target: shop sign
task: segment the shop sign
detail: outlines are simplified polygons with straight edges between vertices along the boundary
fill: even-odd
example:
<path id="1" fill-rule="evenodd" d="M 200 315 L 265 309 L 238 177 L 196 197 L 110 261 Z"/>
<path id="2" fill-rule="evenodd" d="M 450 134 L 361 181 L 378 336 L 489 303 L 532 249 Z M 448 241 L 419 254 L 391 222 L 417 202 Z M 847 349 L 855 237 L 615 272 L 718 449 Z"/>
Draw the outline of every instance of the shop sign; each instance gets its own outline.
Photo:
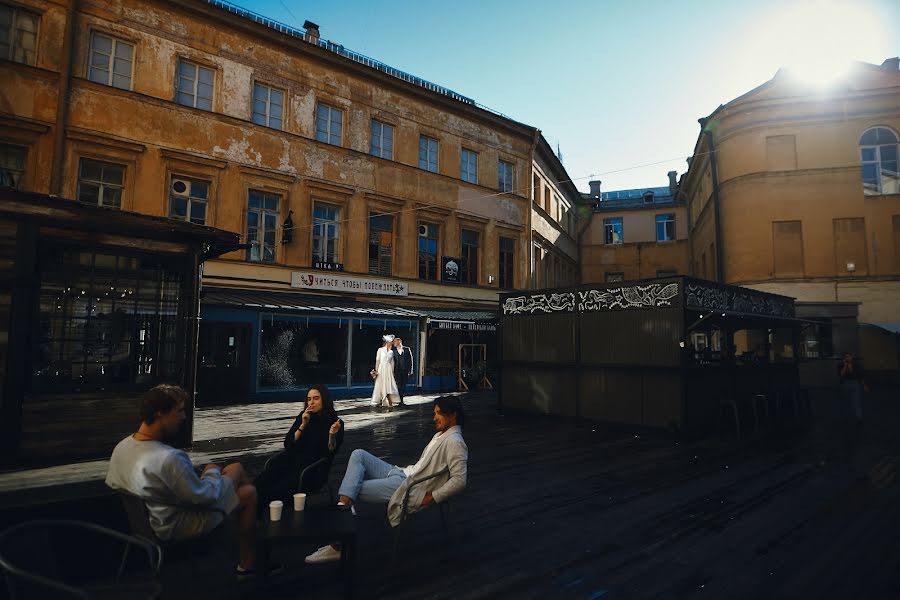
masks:
<path id="1" fill-rule="evenodd" d="M 494 332 L 497 330 L 495 324 L 478 323 L 459 321 L 437 320 L 430 320 L 431 329 L 445 330 Z"/>
<path id="2" fill-rule="evenodd" d="M 315 272 L 291 272 L 291 287 L 296 288 L 314 290 L 322 290 L 363 294 L 395 296 L 408 296 L 408 283 L 396 281 L 383 280 Z"/>
<path id="3" fill-rule="evenodd" d="M 459 273 L 462 260 L 458 257 L 442 256 L 442 281 L 449 283 L 459 283 L 460 281 Z"/>
<path id="4" fill-rule="evenodd" d="M 342 263 L 322 262 L 312 262 L 312 268 L 330 271 L 344 272 L 344 266 Z"/>

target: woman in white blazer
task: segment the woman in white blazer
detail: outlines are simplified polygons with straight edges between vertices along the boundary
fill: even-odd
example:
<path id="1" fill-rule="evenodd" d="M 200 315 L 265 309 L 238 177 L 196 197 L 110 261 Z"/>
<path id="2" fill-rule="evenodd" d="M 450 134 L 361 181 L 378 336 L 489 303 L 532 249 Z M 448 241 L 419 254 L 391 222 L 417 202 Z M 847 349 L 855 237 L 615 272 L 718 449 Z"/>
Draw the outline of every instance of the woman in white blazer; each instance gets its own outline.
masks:
<path id="1" fill-rule="evenodd" d="M 393 408 L 393 401 L 399 394 L 394 375 L 394 356 L 391 350 L 393 341 L 395 336 L 391 334 L 383 336 L 383 346 L 377 350 L 376 356 L 375 367 L 372 372 L 375 379 L 375 383 L 372 398 L 373 405 L 380 408 L 386 397 L 389 406 Z"/>

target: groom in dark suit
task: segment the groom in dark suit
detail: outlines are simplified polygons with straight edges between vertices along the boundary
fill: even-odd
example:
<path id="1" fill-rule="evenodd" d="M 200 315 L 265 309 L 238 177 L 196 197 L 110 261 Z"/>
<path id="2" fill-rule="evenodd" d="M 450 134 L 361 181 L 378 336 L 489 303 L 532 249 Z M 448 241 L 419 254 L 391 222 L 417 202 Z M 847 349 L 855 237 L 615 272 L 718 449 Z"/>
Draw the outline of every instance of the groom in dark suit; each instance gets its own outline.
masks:
<path id="1" fill-rule="evenodd" d="M 410 374 L 411 376 L 413 363 L 410 348 L 403 346 L 401 337 L 395 337 L 393 342 L 392 351 L 394 355 L 394 375 L 400 398 L 399 406 L 405 406 L 404 401 L 405 390 Z"/>

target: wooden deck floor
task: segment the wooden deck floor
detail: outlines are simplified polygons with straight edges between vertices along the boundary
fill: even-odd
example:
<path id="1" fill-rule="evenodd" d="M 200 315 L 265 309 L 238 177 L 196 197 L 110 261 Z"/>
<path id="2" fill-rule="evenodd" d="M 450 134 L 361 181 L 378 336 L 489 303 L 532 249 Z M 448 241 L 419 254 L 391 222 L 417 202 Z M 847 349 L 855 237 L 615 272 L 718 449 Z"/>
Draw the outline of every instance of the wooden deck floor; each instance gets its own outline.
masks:
<path id="1" fill-rule="evenodd" d="M 661 435 L 632 432 L 559 418 L 498 413 L 493 395 L 467 396 L 468 421 L 464 433 L 470 450 L 469 485 L 455 504 L 461 552 L 455 557 L 447 551 L 436 513 L 424 512 L 409 523 L 397 575 L 386 577 L 391 541 L 385 532 L 379 541 L 383 511 L 368 509 L 360 514 L 361 553 L 357 573 L 360 598 L 566 598 L 891 598 L 900 597 L 900 481 L 896 477 L 900 453 L 900 409 L 891 394 L 867 396 L 867 443 L 855 462 L 864 479 L 842 462 L 822 464 L 813 436 L 739 444 L 717 440 L 688 445 L 675 443 Z M 240 458 L 254 473 L 277 447 L 295 412 L 296 406 L 264 405 L 200 410 L 194 456 L 199 461 Z M 414 462 L 432 434 L 430 397 L 416 397 L 410 410 L 374 414 L 362 401 L 344 401 L 338 405 L 348 428 L 345 443 L 332 472 L 333 483 L 340 482 L 350 450 L 360 446 L 400 466 Z M 230 584 L 214 574 L 198 575 L 184 597 L 339 598 L 336 567 L 303 565 L 303 556 L 314 548 L 305 546 L 279 554 L 288 574 L 266 590 Z"/>

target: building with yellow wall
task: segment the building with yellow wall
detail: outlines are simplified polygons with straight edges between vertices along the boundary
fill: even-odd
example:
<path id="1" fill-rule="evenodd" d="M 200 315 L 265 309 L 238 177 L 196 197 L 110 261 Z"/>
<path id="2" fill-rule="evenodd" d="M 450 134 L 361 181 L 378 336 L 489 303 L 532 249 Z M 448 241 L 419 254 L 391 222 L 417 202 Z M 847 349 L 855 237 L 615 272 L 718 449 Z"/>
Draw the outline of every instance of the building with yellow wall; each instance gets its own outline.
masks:
<path id="1" fill-rule="evenodd" d="M 541 134 L 534 154 L 532 177 L 530 284 L 531 289 L 566 286 L 576 284 L 578 277 L 578 245 L 576 241 L 580 222 L 578 209 L 582 204 L 581 196 L 558 156 L 554 152 Z"/>
<path id="2" fill-rule="evenodd" d="M 665 277 L 688 274 L 688 232 L 685 202 L 677 195 L 676 172 L 669 172 L 670 186 L 602 192 L 599 181 L 591 181 L 591 192 L 584 198 L 592 204 L 591 220 L 582 237 L 582 251 L 581 270 L 584 283 L 597 283 Z"/>
<path id="3" fill-rule="evenodd" d="M 55 0 L 0 1 L 11 42 L 0 60 L 0 164 L 6 185 L 120 209 L 205 224 L 242 234 L 246 248 L 205 264 L 200 359 L 200 400 L 215 402 L 273 397 L 269 392 L 295 393 L 302 385 L 322 380 L 344 391 L 371 389 L 369 374 L 383 332 L 401 334 L 416 356 L 414 383 L 426 374 L 452 376 L 459 343 L 485 343 L 492 353 L 497 291 L 531 287 L 533 164 L 551 163 L 540 131 L 477 105 L 473 100 L 322 39 L 315 23 L 296 30 L 218 0 L 116 0 L 102 3 Z M 571 245 L 572 218 L 550 214 L 539 235 L 552 246 L 557 241 L 542 232 L 548 227 Z M 571 248 L 558 263 L 574 269 Z"/>
<path id="4" fill-rule="evenodd" d="M 900 327 L 900 189 L 898 185 L 898 133 L 900 129 L 900 74 L 896 57 L 879 65 L 857 64 L 848 75 L 826 90 L 803 83 L 786 71 L 779 71 L 772 80 L 716 109 L 709 117 L 701 120 L 701 129 L 689 167 L 680 182 L 680 192 L 687 199 L 691 270 L 694 276 L 790 296 L 806 302 L 850 302 L 859 303 L 859 321 Z"/>

